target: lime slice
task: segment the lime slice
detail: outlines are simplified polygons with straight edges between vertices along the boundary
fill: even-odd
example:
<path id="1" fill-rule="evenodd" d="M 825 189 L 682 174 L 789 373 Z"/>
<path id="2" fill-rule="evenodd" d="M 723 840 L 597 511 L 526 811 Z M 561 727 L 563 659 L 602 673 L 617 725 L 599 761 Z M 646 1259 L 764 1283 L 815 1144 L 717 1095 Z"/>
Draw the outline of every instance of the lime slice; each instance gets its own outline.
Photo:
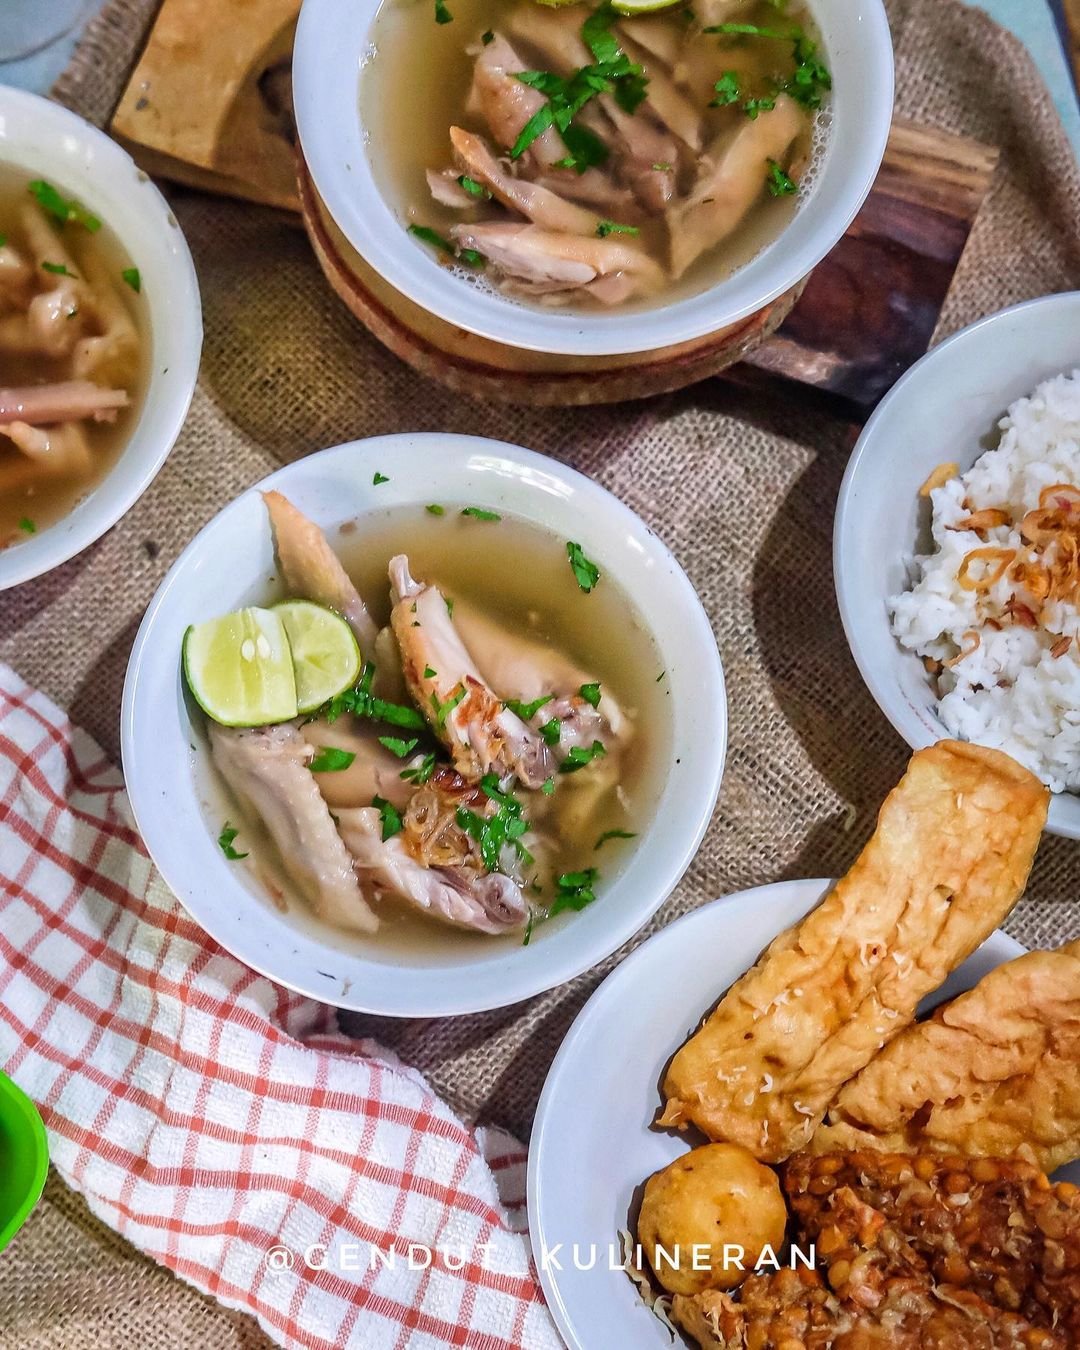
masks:
<path id="1" fill-rule="evenodd" d="M 185 678 L 197 703 L 214 720 L 227 726 L 250 727 L 287 721 L 296 716 L 298 710 L 292 657 L 282 618 L 273 610 L 249 607 L 210 621 L 190 626 L 184 635 L 182 660 Z"/>
<path id="2" fill-rule="evenodd" d="M 682 2 L 682 0 L 612 0 L 612 7 L 617 13 L 628 16 L 632 16 L 656 12 L 673 6 Z"/>
<path id="3" fill-rule="evenodd" d="M 361 672 L 362 660 L 356 639 L 347 623 L 334 611 L 307 601 L 298 600 L 277 604 L 272 612 L 281 619 L 291 649 L 298 711 L 302 714 L 310 713 L 338 694 L 354 686 Z"/>

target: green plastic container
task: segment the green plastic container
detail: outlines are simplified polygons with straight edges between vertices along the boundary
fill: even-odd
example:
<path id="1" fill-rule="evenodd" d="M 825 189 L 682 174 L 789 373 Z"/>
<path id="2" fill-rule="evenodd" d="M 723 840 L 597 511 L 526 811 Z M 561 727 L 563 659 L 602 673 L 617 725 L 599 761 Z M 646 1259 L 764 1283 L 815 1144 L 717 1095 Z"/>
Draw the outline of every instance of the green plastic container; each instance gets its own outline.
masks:
<path id="1" fill-rule="evenodd" d="M 23 1224 L 39 1200 L 44 1187 L 48 1166 L 47 1138 L 43 1123 L 33 1103 L 11 1079 L 0 1072 L 0 1253 L 5 1248 Z"/>

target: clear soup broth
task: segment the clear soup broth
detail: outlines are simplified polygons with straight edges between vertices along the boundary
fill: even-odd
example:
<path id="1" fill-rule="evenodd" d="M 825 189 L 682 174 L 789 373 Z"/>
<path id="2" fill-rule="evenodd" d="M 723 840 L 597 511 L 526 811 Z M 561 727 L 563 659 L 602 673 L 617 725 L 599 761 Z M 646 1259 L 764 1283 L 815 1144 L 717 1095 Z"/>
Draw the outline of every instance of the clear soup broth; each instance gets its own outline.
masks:
<path id="1" fill-rule="evenodd" d="M 785 7 L 766 0 L 707 0 L 630 18 L 582 4 L 554 8 L 527 0 L 384 0 L 372 30 L 372 46 L 361 84 L 361 113 L 379 186 L 417 240 L 468 279 L 521 301 L 589 310 L 668 303 L 717 284 L 765 248 L 791 222 L 822 139 L 830 79 L 810 13 L 795 2 Z"/>
<path id="2" fill-rule="evenodd" d="M 459 508 L 447 506 L 445 516 L 433 516 L 420 507 L 373 512 L 327 536 L 379 627 L 388 624 L 391 610 L 387 566 L 390 557 L 406 552 L 413 577 L 436 583 L 453 608 L 453 620 L 498 695 L 505 694 L 485 668 L 484 642 L 492 624 L 519 660 L 544 662 L 546 653 L 574 665 L 600 685 L 600 709 L 616 704 L 626 721 L 617 749 L 578 772 L 556 776 L 555 792 L 512 788 L 538 841 L 523 889 L 535 918 L 529 929 L 530 942 L 543 940 L 558 876 L 594 868 L 597 899 L 627 864 L 638 837 L 649 827 L 665 784 L 663 748 L 670 742 L 670 704 L 661 661 L 632 601 L 613 576 L 604 575 L 590 594 L 582 592 L 567 562 L 566 541 L 529 522 L 508 515 L 494 522 L 460 517 Z M 240 828 L 235 847 L 250 854 L 245 861 L 256 891 L 266 893 L 296 921 L 338 949 L 386 956 L 396 950 L 411 963 L 444 960 L 449 946 L 457 955 L 484 955 L 523 943 L 521 929 L 501 935 L 475 934 L 424 916 L 389 895 L 378 902 L 380 930 L 368 938 L 321 923 L 285 876 L 275 848 L 258 819 L 245 812 L 216 773 L 208 771 L 201 783 L 210 827 L 216 835 L 226 821 Z M 355 793 L 348 773 L 320 775 L 320 784 L 332 812 L 370 804 L 372 796 Z M 303 729 L 312 745 L 350 747 L 354 730 L 348 717 L 330 723 L 318 718 Z M 254 598 L 264 606 L 290 597 L 278 579 L 271 590 Z M 376 659 L 382 676 L 397 659 L 392 643 Z M 408 702 L 398 671 L 392 671 L 389 696 Z M 575 920 L 569 912 L 551 920 L 551 927 Z M 422 735 L 420 749 L 438 749 L 436 741 Z"/>
<path id="3" fill-rule="evenodd" d="M 119 456 L 136 421 L 147 383 L 149 342 L 140 279 L 110 228 L 70 197 L 62 185 L 35 179 L 24 171 L 0 165 L 0 548 L 14 545 L 65 516 L 106 475 Z"/>

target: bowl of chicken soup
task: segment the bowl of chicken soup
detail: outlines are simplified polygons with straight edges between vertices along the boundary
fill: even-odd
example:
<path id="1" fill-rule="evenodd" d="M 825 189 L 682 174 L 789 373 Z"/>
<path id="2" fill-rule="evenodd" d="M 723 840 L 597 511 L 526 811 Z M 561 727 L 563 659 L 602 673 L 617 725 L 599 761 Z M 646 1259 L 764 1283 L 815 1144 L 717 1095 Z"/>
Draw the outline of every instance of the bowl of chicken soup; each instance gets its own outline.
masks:
<path id="1" fill-rule="evenodd" d="M 64 108 L 20 90 L 0 87 L 0 589 L 28 580 L 60 564 L 97 539 L 127 511 L 159 470 L 183 424 L 197 377 L 202 336 L 199 290 L 189 250 L 165 199 L 130 157 L 102 132 Z"/>
<path id="2" fill-rule="evenodd" d="M 880 0 L 706 0 L 623 13 L 616 3 L 548 5 L 532 0 L 360 0 L 304 0 L 294 51 L 294 97 L 303 158 L 319 205 L 376 282 L 394 293 L 362 308 L 377 330 L 385 309 L 412 305 L 454 329 L 499 346 L 588 360 L 671 349 L 731 330 L 797 287 L 846 230 L 874 181 L 884 150 L 892 111 L 893 69 L 889 29 Z"/>
<path id="3" fill-rule="evenodd" d="M 122 739 L 125 779 L 139 829 L 165 879 L 196 920 L 233 955 L 285 985 L 336 1005 L 400 1017 L 466 1013 L 513 1003 L 567 980 L 619 949 L 654 914 L 688 867 L 712 815 L 726 750 L 726 706 L 721 663 L 707 616 L 679 563 L 644 522 L 603 488 L 557 462 L 518 447 L 461 435 L 419 434 L 377 438 L 325 450 L 279 471 L 225 508 L 184 550 L 150 605 L 133 648 L 124 694 Z"/>

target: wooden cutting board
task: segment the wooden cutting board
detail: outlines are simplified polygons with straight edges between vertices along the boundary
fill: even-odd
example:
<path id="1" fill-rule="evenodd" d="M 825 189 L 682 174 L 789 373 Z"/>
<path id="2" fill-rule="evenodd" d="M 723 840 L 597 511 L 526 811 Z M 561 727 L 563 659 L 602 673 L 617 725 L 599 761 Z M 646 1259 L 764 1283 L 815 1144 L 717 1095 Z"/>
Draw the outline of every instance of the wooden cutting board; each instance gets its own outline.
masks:
<path id="1" fill-rule="evenodd" d="M 773 321 L 759 323 L 753 341 L 716 341 L 709 360 L 679 354 L 678 367 L 654 360 L 655 379 L 635 377 L 590 382 L 583 367 L 580 382 L 568 381 L 560 362 L 557 381 L 541 386 L 553 370 L 540 361 L 531 381 L 517 354 L 491 352 L 493 375 L 485 395 L 527 402 L 589 401 L 590 386 L 597 399 L 649 394 L 706 378 L 740 359 L 735 379 L 773 387 L 779 382 L 838 402 L 844 414 L 861 420 L 908 367 L 926 351 L 964 247 L 992 178 L 998 157 L 994 147 L 898 120 L 875 188 L 846 236 L 811 276 L 799 301 L 775 334 Z M 164 0 L 146 48 L 116 111 L 110 128 L 147 171 L 185 184 L 299 212 L 288 60 L 300 0 Z M 353 310 L 393 350 L 433 377 L 465 386 L 453 376 L 460 335 L 456 329 L 433 342 L 430 326 L 406 322 L 407 306 L 395 315 L 392 341 L 386 323 L 372 323 L 371 295 Z M 328 261 L 316 227 L 313 238 L 325 270 Z M 327 271 L 346 298 L 354 289 Z M 499 382 L 499 372 L 513 370 L 513 378 Z M 319 226 L 308 209 L 307 227 Z M 1080 12 L 1080 0 L 1066 1 Z"/>

